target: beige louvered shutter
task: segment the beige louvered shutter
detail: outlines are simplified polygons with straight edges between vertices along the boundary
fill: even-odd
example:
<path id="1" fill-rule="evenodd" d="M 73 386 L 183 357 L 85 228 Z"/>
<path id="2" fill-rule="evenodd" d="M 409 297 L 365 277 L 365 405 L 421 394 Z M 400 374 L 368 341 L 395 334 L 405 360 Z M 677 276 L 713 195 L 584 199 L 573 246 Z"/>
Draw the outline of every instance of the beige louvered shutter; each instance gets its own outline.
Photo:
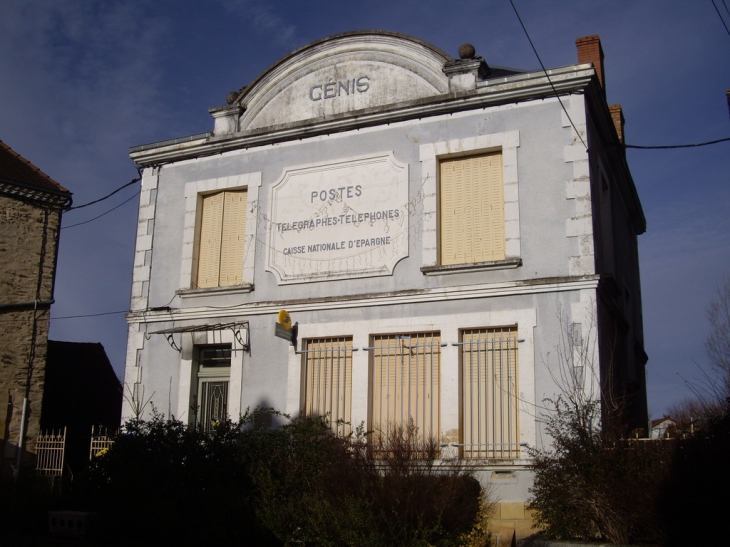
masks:
<path id="1" fill-rule="evenodd" d="M 411 420 L 418 429 L 418 435 L 424 438 L 438 437 L 440 430 L 440 334 L 432 332 L 408 334 L 406 339 L 402 339 L 400 335 L 378 335 L 373 338 L 372 375 L 373 384 L 372 395 L 371 429 L 378 434 L 387 435 L 389 428 L 396 426 L 408 426 Z"/>
<path id="2" fill-rule="evenodd" d="M 304 356 L 306 368 L 304 411 L 307 415 L 328 416 L 330 426 L 334 432 L 345 434 L 350 433 L 352 381 L 352 337 L 340 337 L 309 340 L 305 340 L 304 345 L 306 349 Z M 339 419 L 348 423 L 338 423 Z"/>
<path id="3" fill-rule="evenodd" d="M 470 263 L 504 259 L 504 206 L 501 153 L 441 161 L 440 200 L 440 242 L 441 264 L 445 265 Z"/>
<path id="4" fill-rule="evenodd" d="M 221 245 L 220 274 L 219 286 L 227 286 L 238 285 L 242 283 L 242 279 L 245 239 L 247 191 L 237 191 L 235 192 L 225 192 Z"/>
<path id="5" fill-rule="evenodd" d="M 482 165 L 479 171 L 485 174 L 484 184 L 488 195 L 488 209 L 486 202 L 484 206 L 485 225 L 489 227 L 488 239 L 485 238 L 484 258 L 478 259 L 484 261 L 505 260 L 504 203 L 504 193 L 502 159 L 502 154 L 492 154 L 481 158 Z"/>
<path id="6" fill-rule="evenodd" d="M 460 170 L 455 169 L 456 163 L 452 161 L 445 161 L 441 163 L 440 198 L 440 240 L 441 264 L 447 265 L 460 263 L 457 253 L 459 249 L 458 241 L 461 234 L 457 234 L 457 225 L 459 213 L 455 199 L 460 194 L 459 187 Z"/>
<path id="7" fill-rule="evenodd" d="M 468 458 L 494 458 L 505 459 L 519 457 L 519 416 L 517 370 L 518 354 L 517 327 L 504 327 L 465 330 L 462 334 L 462 423 L 463 455 Z"/>
<path id="8" fill-rule="evenodd" d="M 219 283 L 221 236 L 221 229 L 223 218 L 224 193 L 223 192 L 203 197 L 203 204 L 200 235 L 200 246 L 198 262 L 197 286 L 201 288 L 217 287 Z"/>
<path id="9" fill-rule="evenodd" d="M 410 351 L 411 355 L 411 365 L 409 373 L 410 390 L 408 394 L 409 417 L 413 420 L 423 438 L 437 438 L 440 434 L 439 412 L 440 406 L 440 333 L 420 333 L 412 336 L 410 345 L 417 348 Z"/>

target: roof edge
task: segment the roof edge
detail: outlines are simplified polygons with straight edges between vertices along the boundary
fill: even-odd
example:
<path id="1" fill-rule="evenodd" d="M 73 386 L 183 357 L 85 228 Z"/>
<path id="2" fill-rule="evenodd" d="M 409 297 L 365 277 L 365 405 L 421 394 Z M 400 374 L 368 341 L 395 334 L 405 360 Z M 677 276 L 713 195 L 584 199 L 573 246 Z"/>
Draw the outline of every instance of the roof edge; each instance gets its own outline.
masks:
<path id="1" fill-rule="evenodd" d="M 15 160 L 20 162 L 37 174 L 42 179 L 46 181 L 49 185 L 49 191 L 53 188 L 66 193 L 70 196 L 70 192 L 60 184 L 27 159 L 22 156 L 8 145 L 4 141 L 0 140 L 0 148 L 12 156 Z M 43 186 L 14 179 L 10 179 L 6 177 L 2 177 L 4 181 L 14 183 L 12 182 L 27 184 L 31 184 L 39 188 Z"/>
<path id="2" fill-rule="evenodd" d="M 11 195 L 19 195 L 25 198 L 41 202 L 49 202 L 62 208 L 69 207 L 72 202 L 72 193 L 65 189 L 60 190 L 30 183 L 15 180 L 4 177 L 0 177 L 0 193 Z M 7 187 L 17 188 L 17 191 L 12 189 Z"/>
<path id="3" fill-rule="evenodd" d="M 319 120 L 305 120 L 293 124 L 237 133 L 216 138 L 211 137 L 198 139 L 182 138 L 185 142 L 177 143 L 172 139 L 162 146 L 149 145 L 130 149 L 130 157 L 137 163 L 148 166 L 185 160 L 274 143 L 376 125 L 389 118 L 391 122 L 431 116 L 475 108 L 532 100 L 554 96 L 556 87 L 559 94 L 570 93 L 585 89 L 594 73 L 594 69 L 588 65 L 570 65 L 548 70 L 553 85 L 548 84 L 544 71 L 540 70 L 488 81 L 489 85 L 482 85 L 470 92 L 456 93 L 408 102 L 394 104 L 382 109 L 356 111 L 346 115 L 340 115 Z"/>

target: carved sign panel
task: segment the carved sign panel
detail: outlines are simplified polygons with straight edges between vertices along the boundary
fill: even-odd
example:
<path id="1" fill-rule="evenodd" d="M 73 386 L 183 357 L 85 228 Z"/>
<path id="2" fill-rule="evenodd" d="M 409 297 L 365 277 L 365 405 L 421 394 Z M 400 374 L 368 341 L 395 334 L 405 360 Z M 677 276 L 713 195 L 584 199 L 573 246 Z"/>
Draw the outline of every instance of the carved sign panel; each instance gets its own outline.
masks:
<path id="1" fill-rule="evenodd" d="M 285 171 L 281 180 L 272 188 L 269 256 L 267 269 L 277 275 L 280 284 L 297 283 L 392 274 L 396 263 L 408 255 L 408 167 L 396 161 L 391 152 L 381 155 L 353 158 L 331 163 L 293 168 Z"/>
<path id="2" fill-rule="evenodd" d="M 304 120 L 316 119 L 379 106 L 433 96 L 442 91 L 435 86 L 441 83 L 428 80 L 425 76 L 414 72 L 407 68 L 387 63 L 350 59 L 338 57 L 333 67 L 334 59 L 326 58 L 282 78 L 273 85 L 261 90 L 260 95 L 251 98 L 241 119 L 241 131 L 281 125 Z M 440 77 L 446 78 L 441 72 Z"/>

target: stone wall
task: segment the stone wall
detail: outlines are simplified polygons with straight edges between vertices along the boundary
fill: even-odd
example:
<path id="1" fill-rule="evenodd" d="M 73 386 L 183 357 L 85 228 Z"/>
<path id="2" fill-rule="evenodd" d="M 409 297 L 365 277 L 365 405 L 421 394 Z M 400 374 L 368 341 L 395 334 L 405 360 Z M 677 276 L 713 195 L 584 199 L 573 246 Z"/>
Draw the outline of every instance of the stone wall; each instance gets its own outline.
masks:
<path id="1" fill-rule="evenodd" d="M 48 205 L 0 195 L 0 317 L 0 428 L 2 471 L 7 471 L 10 464 L 15 462 L 20 432 L 23 398 L 28 398 L 26 437 L 24 461 L 32 462 L 36 438 L 39 434 L 50 312 L 49 302 L 53 297 L 53 288 L 60 216 L 60 211 Z M 47 303 L 39 306 L 10 307 L 36 301 Z"/>
<path id="2" fill-rule="evenodd" d="M 48 205 L 25 201 L 0 194 L 0 253 L 2 257 L 0 264 L 0 305 L 34 301 L 36 294 L 43 242 L 45 232 L 46 238 L 39 301 L 52 299 L 52 294 L 60 215 L 59 210 Z M 45 223 L 46 210 L 48 213 L 47 226 L 43 227 Z"/>

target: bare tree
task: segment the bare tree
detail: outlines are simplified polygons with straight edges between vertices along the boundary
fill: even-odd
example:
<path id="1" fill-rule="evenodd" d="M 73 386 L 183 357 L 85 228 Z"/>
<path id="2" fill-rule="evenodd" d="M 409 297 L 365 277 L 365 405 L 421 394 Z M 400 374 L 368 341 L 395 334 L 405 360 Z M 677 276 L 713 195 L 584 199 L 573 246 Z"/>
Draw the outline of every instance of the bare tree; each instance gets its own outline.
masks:
<path id="1" fill-rule="evenodd" d="M 710 332 L 705 342 L 705 348 L 710 366 L 719 374 L 722 384 L 718 394 L 721 400 L 727 400 L 730 396 L 730 276 L 726 275 L 717 290 L 714 301 L 710 305 L 708 309 L 708 317 L 710 324 Z"/>
<path id="2" fill-rule="evenodd" d="M 673 403 L 667 407 L 666 416 L 670 417 L 676 424 L 672 431 L 668 431 L 670 436 L 676 436 L 685 437 L 693 434 L 705 428 L 708 420 L 715 416 L 719 416 L 722 412 L 722 403 L 716 398 L 710 398 L 702 396 L 695 397 L 687 397 L 677 402 Z"/>
<path id="3" fill-rule="evenodd" d="M 543 356 L 543 362 L 558 391 L 556 400 L 548 399 L 544 400 L 550 412 L 556 410 L 555 405 L 558 401 L 566 405 L 582 419 L 585 428 L 601 427 L 615 429 L 617 434 L 622 429 L 624 413 L 628 405 L 628 398 L 620 394 L 615 384 L 616 380 L 614 354 L 618 341 L 615 337 L 611 343 L 609 357 L 603 364 L 599 363 L 598 344 L 597 311 L 594 301 L 590 301 L 578 317 L 572 318 L 564 308 L 558 304 L 556 318 L 560 326 L 560 334 L 554 347 L 554 355 Z"/>

